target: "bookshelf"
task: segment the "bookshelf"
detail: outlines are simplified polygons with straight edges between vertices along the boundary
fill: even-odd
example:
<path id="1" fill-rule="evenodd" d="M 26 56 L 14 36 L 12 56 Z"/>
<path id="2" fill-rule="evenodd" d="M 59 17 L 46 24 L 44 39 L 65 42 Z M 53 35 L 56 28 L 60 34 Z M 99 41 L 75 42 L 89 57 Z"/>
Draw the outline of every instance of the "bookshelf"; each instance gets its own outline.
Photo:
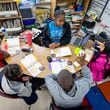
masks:
<path id="1" fill-rule="evenodd" d="M 13 33 L 20 32 L 22 30 L 23 26 L 22 20 L 19 9 L 18 8 L 17 4 L 15 0 L 0 0 L 0 33 L 1 31 L 1 27 L 5 27 L 8 33 Z"/>
<path id="2" fill-rule="evenodd" d="M 56 6 L 56 0 L 42 0 L 44 1 L 39 0 L 39 3 L 36 4 L 36 10 L 38 8 L 42 8 L 47 10 L 48 9 L 50 11 L 46 12 L 47 14 L 49 12 L 50 15 L 48 15 L 52 18 L 54 18 L 54 10 Z"/>
<path id="3" fill-rule="evenodd" d="M 48 18 L 52 17 L 51 16 L 51 8 L 52 8 L 51 4 L 53 0 L 38 0 L 40 1 L 36 3 L 36 10 L 34 10 L 34 11 L 36 18 L 38 24 L 42 27 L 43 22 Z"/>
<path id="4" fill-rule="evenodd" d="M 91 0 L 82 0 L 83 9 L 84 7 L 83 11 L 76 11 L 76 7 L 78 3 L 78 1 L 81 1 L 81 0 L 53 0 L 53 4 L 52 2 L 53 6 L 52 7 L 54 8 L 53 11 L 57 5 L 58 6 L 62 7 L 62 9 L 63 9 L 65 13 L 65 17 L 66 21 L 70 23 L 72 29 L 79 30 L 81 27 L 82 23 L 84 20 L 85 15 L 87 11 L 89 4 Z M 52 12 L 52 15 L 54 15 L 54 12 Z"/>
<path id="5" fill-rule="evenodd" d="M 51 2 L 42 2 L 40 3 L 35 4 L 38 5 L 48 5 L 49 4 L 50 6 Z"/>

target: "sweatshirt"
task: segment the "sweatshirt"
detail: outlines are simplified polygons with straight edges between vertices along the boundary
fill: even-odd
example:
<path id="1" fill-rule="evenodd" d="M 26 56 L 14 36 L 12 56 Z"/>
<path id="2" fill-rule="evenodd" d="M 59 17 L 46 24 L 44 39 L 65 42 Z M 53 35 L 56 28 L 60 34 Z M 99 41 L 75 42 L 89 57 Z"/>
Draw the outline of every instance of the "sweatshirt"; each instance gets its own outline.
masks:
<path id="1" fill-rule="evenodd" d="M 59 45 L 65 45 L 69 43 L 71 39 L 71 31 L 70 24 L 67 22 L 65 22 L 63 26 L 63 31 L 62 36 L 59 43 L 61 44 Z M 44 27 L 43 33 L 43 37 L 42 41 L 43 39 L 43 44 L 47 47 L 49 47 L 50 44 L 54 42 L 52 41 L 51 36 L 51 31 L 50 33 L 51 30 L 49 28 L 49 24 L 48 24 Z M 53 22 L 53 21 L 52 20 L 52 22 Z M 51 23 L 51 22 L 50 21 L 50 23 Z"/>
<path id="2" fill-rule="evenodd" d="M 88 67 L 86 66 L 85 65 L 82 69 L 82 78 L 78 79 L 79 80 L 74 81 L 74 85 L 70 91 L 68 92 L 64 91 L 60 86 L 57 81 L 57 76 L 53 74 L 49 75 L 45 78 L 45 81 L 49 91 L 50 91 L 50 93 L 54 99 L 55 102 L 57 106 L 67 109 L 70 108 L 72 108 L 80 106 L 83 100 L 83 99 L 89 90 L 91 86 L 92 81 L 93 81 L 91 73 Z"/>
<path id="3" fill-rule="evenodd" d="M 17 94 L 19 97 L 30 97 L 32 92 L 32 87 L 31 89 L 32 84 L 29 82 L 24 83 L 16 81 L 11 81 L 6 78 L 4 74 L 1 80 L 1 86 L 3 90 L 6 94 L 13 95 Z"/>
<path id="4" fill-rule="evenodd" d="M 95 56 L 93 59 L 94 60 L 90 60 L 92 61 L 88 64 L 88 66 L 90 69 L 91 70 L 94 81 L 98 82 L 99 81 L 103 80 L 105 75 L 105 71 L 109 69 L 110 69 L 110 63 L 109 61 L 107 65 L 106 63 L 107 61 L 107 55 L 105 54 L 100 54 L 100 56 L 95 60 L 94 61 Z M 106 64 L 106 68 L 105 67 Z"/>

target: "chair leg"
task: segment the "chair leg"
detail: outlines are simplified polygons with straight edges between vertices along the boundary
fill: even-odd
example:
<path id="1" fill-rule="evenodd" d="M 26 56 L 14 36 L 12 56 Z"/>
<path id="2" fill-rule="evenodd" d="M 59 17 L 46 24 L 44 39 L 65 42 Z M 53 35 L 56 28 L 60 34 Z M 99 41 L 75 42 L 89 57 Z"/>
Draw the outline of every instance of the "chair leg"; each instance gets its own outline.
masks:
<path id="1" fill-rule="evenodd" d="M 49 110 L 54 110 L 54 107 L 52 103 L 50 103 L 50 105 Z"/>
<path id="2" fill-rule="evenodd" d="M 30 104 L 28 110 L 31 110 L 31 106 Z"/>

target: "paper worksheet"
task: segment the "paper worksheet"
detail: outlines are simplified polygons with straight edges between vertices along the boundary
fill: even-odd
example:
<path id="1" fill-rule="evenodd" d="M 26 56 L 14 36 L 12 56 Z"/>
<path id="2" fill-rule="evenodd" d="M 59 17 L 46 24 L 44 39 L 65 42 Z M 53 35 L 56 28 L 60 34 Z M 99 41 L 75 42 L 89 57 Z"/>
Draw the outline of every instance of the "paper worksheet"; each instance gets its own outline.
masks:
<path id="1" fill-rule="evenodd" d="M 71 73 L 75 73 L 75 70 L 73 65 L 68 65 L 68 62 L 64 61 L 63 62 L 55 61 L 57 62 L 52 62 L 50 63 L 51 69 L 53 74 L 58 74 L 62 69 L 66 69 L 70 71 Z"/>
<path id="2" fill-rule="evenodd" d="M 55 54 L 56 57 L 61 57 L 68 56 L 72 55 L 70 48 L 71 47 L 64 47 L 60 48 L 52 49 L 50 50 L 51 52 L 51 54 Z"/>
<path id="3" fill-rule="evenodd" d="M 20 48 L 20 41 L 18 37 L 16 38 L 8 38 L 7 40 L 8 52 L 12 55 L 19 53 L 21 49 Z"/>

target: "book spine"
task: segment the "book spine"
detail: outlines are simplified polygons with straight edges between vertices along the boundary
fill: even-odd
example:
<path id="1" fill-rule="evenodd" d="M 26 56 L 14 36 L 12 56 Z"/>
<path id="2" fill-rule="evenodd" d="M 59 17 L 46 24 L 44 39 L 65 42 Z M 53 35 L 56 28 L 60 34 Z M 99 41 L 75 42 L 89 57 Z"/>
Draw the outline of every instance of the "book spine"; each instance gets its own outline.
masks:
<path id="1" fill-rule="evenodd" d="M 16 19 L 14 20 L 8 20 L 4 21 L 1 23 L 3 27 L 8 28 L 12 28 L 21 27 L 20 19 Z"/>

